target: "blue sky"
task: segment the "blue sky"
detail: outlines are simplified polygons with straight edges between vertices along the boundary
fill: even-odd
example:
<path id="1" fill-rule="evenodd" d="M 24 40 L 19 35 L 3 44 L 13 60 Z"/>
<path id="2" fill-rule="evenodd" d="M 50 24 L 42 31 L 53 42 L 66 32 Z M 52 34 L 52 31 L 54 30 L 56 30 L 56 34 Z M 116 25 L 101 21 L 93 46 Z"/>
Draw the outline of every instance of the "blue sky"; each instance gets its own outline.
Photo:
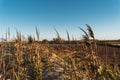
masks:
<path id="1" fill-rule="evenodd" d="M 35 36 L 35 26 L 37 26 L 40 32 L 40 36 L 43 40 L 44 38 L 51 39 L 57 36 L 53 28 L 54 26 L 57 29 L 63 39 L 66 39 L 66 28 L 70 34 L 71 38 L 72 38 L 73 35 L 75 39 L 81 39 L 81 34 L 84 34 L 77 28 L 80 27 L 86 29 L 86 28 L 85 24 L 89 24 L 93 29 L 95 33 L 95 37 L 98 39 L 120 39 L 120 31 L 119 33 L 120 27 L 120 0 L 0 0 L 0 37 L 5 36 L 5 34 L 6 30 L 9 26 L 11 30 L 11 35 L 12 37 L 16 35 L 15 32 L 15 28 L 16 28 L 22 32 L 22 34 L 26 36 L 31 35 Z"/>

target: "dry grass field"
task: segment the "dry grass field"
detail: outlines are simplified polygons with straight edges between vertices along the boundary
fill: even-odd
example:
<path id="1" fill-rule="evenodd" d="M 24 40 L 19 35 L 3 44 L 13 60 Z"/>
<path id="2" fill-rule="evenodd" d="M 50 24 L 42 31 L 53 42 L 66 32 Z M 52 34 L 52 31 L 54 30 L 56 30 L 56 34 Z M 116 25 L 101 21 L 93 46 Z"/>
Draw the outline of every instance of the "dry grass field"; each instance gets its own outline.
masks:
<path id="1" fill-rule="evenodd" d="M 95 39 L 94 34 L 90 26 L 88 25 L 87 25 L 89 33 L 87 33 L 81 28 L 80 28 L 85 34 L 83 35 L 83 39 L 80 43 L 74 44 L 72 44 L 69 38 L 69 33 L 68 35 L 67 33 L 68 37 L 67 45 L 62 41 L 56 29 L 55 30 L 57 33 L 57 38 L 54 39 L 53 43 L 51 43 L 46 40 L 42 41 L 43 42 L 37 41 L 38 39 L 39 41 L 39 33 L 37 29 L 38 28 L 36 28 L 37 40 L 29 36 L 27 41 L 22 41 L 21 38 L 21 34 L 17 32 L 17 36 L 15 40 L 8 42 L 10 41 L 5 41 L 0 43 L 0 80 L 120 80 L 120 48 L 118 47 L 113 47 L 106 45 L 107 44 L 101 46 L 96 44 L 97 43 Z"/>

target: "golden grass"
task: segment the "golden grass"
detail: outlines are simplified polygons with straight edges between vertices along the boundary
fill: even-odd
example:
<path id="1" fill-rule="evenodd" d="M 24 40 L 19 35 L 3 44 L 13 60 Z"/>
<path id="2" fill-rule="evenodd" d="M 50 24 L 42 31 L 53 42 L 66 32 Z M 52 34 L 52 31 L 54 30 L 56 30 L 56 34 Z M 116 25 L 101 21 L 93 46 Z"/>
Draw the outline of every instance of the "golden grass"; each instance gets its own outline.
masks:
<path id="1" fill-rule="evenodd" d="M 22 42 L 20 37 L 21 35 L 17 30 L 17 39 L 16 37 L 17 42 L 11 41 L 13 42 L 1 42 L 0 45 L 0 80 L 120 80 L 120 70 L 116 62 L 116 53 L 114 50 L 114 55 L 115 65 L 113 70 L 111 67 L 111 66 L 103 61 L 102 60 L 97 54 L 97 47 L 95 47 L 93 46 L 97 43 L 93 42 L 96 40 L 92 40 L 89 46 L 86 44 L 86 40 L 80 44 L 84 44 L 80 46 L 74 45 L 76 46 L 66 46 L 63 44 L 64 45 L 50 46 L 52 45 L 48 43 L 50 42 L 45 43 L 37 42 L 32 39 L 32 37 L 28 37 L 28 42 Z M 93 32 L 91 28 L 90 27 L 88 31 L 90 32 L 90 33 L 91 37 L 94 38 Z M 36 33 L 38 37 L 38 41 L 39 39 L 39 34 L 37 28 L 36 29 Z M 68 41 L 70 41 L 68 32 L 67 30 Z M 59 34 L 55 28 L 55 30 L 59 38 Z M 81 28 L 82 31 L 84 32 L 85 31 Z M 87 40 L 88 42 L 90 41 L 88 40 Z"/>

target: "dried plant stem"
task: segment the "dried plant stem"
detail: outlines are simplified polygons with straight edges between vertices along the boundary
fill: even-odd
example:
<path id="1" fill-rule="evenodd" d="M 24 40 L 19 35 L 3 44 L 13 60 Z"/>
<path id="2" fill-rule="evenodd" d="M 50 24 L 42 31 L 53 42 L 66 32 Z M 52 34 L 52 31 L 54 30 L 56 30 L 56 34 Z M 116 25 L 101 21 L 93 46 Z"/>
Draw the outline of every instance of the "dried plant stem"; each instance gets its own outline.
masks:
<path id="1" fill-rule="evenodd" d="M 37 39 L 39 42 L 40 38 L 40 34 L 37 27 L 35 27 L 36 31 Z"/>

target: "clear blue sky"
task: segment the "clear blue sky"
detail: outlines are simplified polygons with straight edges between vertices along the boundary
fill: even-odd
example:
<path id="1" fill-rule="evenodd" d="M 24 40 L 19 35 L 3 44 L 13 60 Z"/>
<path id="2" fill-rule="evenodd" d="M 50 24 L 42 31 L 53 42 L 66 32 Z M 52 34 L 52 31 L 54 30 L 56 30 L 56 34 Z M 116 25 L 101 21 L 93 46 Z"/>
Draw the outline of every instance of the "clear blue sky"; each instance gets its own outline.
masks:
<path id="1" fill-rule="evenodd" d="M 56 36 L 55 32 L 53 28 L 54 27 L 56 27 L 62 38 L 66 39 L 66 28 L 70 34 L 71 38 L 73 36 L 77 39 L 81 39 L 81 34 L 84 34 L 77 28 L 80 27 L 86 29 L 85 23 L 86 24 L 90 24 L 93 29 L 95 33 L 96 38 L 99 39 L 120 39 L 120 0 L 0 0 L 0 37 L 4 36 L 7 28 L 10 27 L 11 31 L 11 35 L 12 37 L 16 35 L 15 32 L 15 28 L 19 29 L 22 33 L 23 34 L 27 36 L 28 35 L 35 35 L 35 26 L 37 26 L 40 32 L 40 35 L 42 39 L 47 38 L 47 39 L 51 39 Z"/>

